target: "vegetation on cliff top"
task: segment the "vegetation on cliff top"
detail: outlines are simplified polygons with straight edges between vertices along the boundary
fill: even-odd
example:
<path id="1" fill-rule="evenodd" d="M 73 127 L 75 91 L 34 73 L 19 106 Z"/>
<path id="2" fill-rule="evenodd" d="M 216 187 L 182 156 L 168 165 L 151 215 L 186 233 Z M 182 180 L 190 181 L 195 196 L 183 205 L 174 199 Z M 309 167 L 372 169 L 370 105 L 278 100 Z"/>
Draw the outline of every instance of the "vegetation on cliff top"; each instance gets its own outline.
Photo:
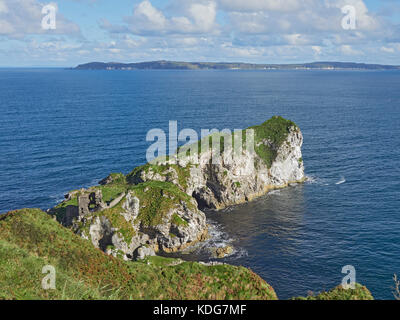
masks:
<path id="1" fill-rule="evenodd" d="M 197 299 L 276 299 L 276 295 L 272 287 L 258 276 L 246 268 L 226 265 L 206 266 L 193 262 L 184 262 L 174 266 L 175 260 L 158 257 L 148 259 L 144 262 L 127 262 L 112 257 L 93 247 L 91 243 L 81 238 L 59 224 L 48 215 L 38 209 L 24 209 L 11 212 L 0 218 L 0 289 L 0 299 Z M 43 290 L 41 284 L 43 277 L 42 268 L 47 265 L 53 265 L 56 270 L 56 290 Z"/>
<path id="2" fill-rule="evenodd" d="M 340 285 L 333 289 L 329 291 L 320 293 L 316 295 L 310 295 L 306 297 L 298 297 L 293 299 L 298 300 L 374 300 L 374 299 L 370 291 L 364 286 L 360 284 L 356 283 L 355 285 L 355 289 L 345 289 Z"/>
<path id="3" fill-rule="evenodd" d="M 264 162 L 270 169 L 277 156 L 277 152 L 279 148 L 284 142 L 287 138 L 291 128 L 298 128 L 295 123 L 282 117 L 278 116 L 275 116 L 260 125 L 255 126 L 248 128 L 254 130 L 255 140 L 255 152 Z M 268 144 L 265 143 L 267 140 Z"/>
<path id="4" fill-rule="evenodd" d="M 276 158 L 279 147 L 284 143 L 287 138 L 289 133 L 292 128 L 299 128 L 295 123 L 280 116 L 275 116 L 262 124 L 248 128 L 254 130 L 255 145 L 254 150 L 269 169 L 271 167 Z M 140 176 L 142 172 L 147 173 L 151 170 L 155 174 L 167 177 L 171 175 L 171 168 L 178 174 L 178 182 L 184 191 L 187 187 L 187 180 L 190 175 L 190 168 L 191 164 L 185 167 L 174 164 L 151 164 L 149 163 L 132 170 L 127 176 L 128 183 L 137 184 L 142 182 Z M 202 153 L 204 148 L 208 144 L 207 151 L 217 146 L 219 147 L 219 153 L 222 154 L 225 148 L 225 139 L 232 138 L 231 145 L 234 146 L 235 141 L 233 133 L 230 135 L 224 132 L 218 132 L 205 137 L 193 144 L 178 148 L 178 154 L 183 156 L 188 155 L 192 146 L 196 148 L 197 152 Z M 242 130 L 242 144 L 244 149 L 246 146 L 246 130 Z"/>
<path id="5" fill-rule="evenodd" d="M 197 210 L 196 206 L 192 202 L 192 198 L 188 195 L 180 190 L 177 186 L 169 182 L 149 181 L 130 188 L 138 198 L 141 204 L 141 208 L 137 219 L 143 226 L 148 227 L 161 224 L 164 217 L 174 206 L 183 202 L 191 210 Z M 175 222 L 174 218 L 172 222 Z"/>
<path id="6" fill-rule="evenodd" d="M 190 175 L 190 165 L 183 167 L 176 164 L 171 164 L 159 165 L 147 163 L 145 165 L 137 167 L 130 172 L 126 178 L 127 182 L 131 184 L 138 184 L 142 182 L 140 178 L 140 173 L 143 172 L 147 173 L 151 170 L 154 174 L 158 174 L 166 177 L 168 181 L 172 178 L 171 174 L 171 168 L 176 172 L 179 185 L 185 190 L 187 187 L 187 180 Z"/>

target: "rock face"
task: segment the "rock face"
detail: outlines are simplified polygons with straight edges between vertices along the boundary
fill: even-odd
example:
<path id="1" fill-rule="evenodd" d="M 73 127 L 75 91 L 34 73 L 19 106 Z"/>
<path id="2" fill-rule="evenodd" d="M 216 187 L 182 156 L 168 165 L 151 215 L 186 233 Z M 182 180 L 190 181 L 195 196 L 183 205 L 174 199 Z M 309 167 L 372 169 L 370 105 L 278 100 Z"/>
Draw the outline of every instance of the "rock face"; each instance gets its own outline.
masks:
<path id="1" fill-rule="evenodd" d="M 240 155 L 236 154 L 232 145 L 225 148 L 219 164 L 213 164 L 213 157 L 215 153 L 212 149 L 190 156 L 183 156 L 177 155 L 173 160 L 176 164 L 169 164 L 165 162 L 154 164 L 148 164 L 133 171 L 127 177 L 129 182 L 136 184 L 148 181 L 168 181 L 178 185 L 181 190 L 195 198 L 200 208 L 222 209 L 228 206 L 243 203 L 265 194 L 272 189 L 285 187 L 292 183 L 303 182 L 305 178 L 301 147 L 303 143 L 303 137 L 299 128 L 292 122 L 279 117 L 275 117 L 259 126 L 253 127 L 255 134 L 255 153 L 245 149 Z M 187 150 L 182 150 L 181 154 Z"/>
<path id="2" fill-rule="evenodd" d="M 206 208 L 219 209 L 251 200 L 266 193 L 271 189 L 282 188 L 290 184 L 304 181 L 305 177 L 301 149 L 303 138 L 301 131 L 294 123 L 279 117 L 274 117 L 261 125 L 250 128 L 251 132 L 245 131 L 246 148 L 237 152 L 237 146 L 244 145 L 242 140 L 236 141 L 233 135 L 225 134 L 217 135 L 218 141 L 211 149 L 204 147 L 215 135 L 207 137 L 201 141 L 201 149 L 191 153 L 193 145 L 182 147 L 176 155 L 170 157 L 169 162 L 150 163 L 135 169 L 126 177 L 122 174 L 112 174 L 100 182 L 100 186 L 74 191 L 66 195 L 66 200 L 51 211 L 59 221 L 92 242 L 94 246 L 114 256 L 121 256 L 125 259 L 141 258 L 159 251 L 168 253 L 182 250 L 207 237 L 207 227 L 205 214 L 200 209 Z M 215 150 L 214 146 L 222 145 L 223 150 Z M 231 253 L 220 252 L 221 256 Z M 254 144 L 251 138 L 254 134 Z M 252 148 L 247 148 L 251 142 Z"/>
<path id="3" fill-rule="evenodd" d="M 142 246 L 143 247 L 139 247 L 136 251 L 137 254 L 136 257 L 137 260 L 142 260 L 149 256 L 154 256 L 156 255 L 154 250 L 153 249 L 148 247 Z"/>
<path id="4" fill-rule="evenodd" d="M 170 253 L 182 250 L 198 241 L 204 240 L 207 235 L 206 217 L 198 208 L 195 200 L 178 189 L 175 185 L 165 182 L 149 182 L 138 186 L 120 185 L 108 185 L 100 189 L 92 188 L 88 190 L 82 190 L 76 195 L 77 199 L 72 199 L 54 208 L 52 214 L 65 209 L 64 213 L 58 220 L 69 227 L 82 237 L 91 241 L 94 246 L 111 255 L 122 257 L 126 260 L 139 259 L 159 251 Z M 115 200 L 109 201 L 110 205 L 105 204 L 98 193 L 107 192 L 121 188 L 127 189 L 126 193 L 116 195 Z M 77 201 L 78 206 L 69 205 L 70 201 Z"/>

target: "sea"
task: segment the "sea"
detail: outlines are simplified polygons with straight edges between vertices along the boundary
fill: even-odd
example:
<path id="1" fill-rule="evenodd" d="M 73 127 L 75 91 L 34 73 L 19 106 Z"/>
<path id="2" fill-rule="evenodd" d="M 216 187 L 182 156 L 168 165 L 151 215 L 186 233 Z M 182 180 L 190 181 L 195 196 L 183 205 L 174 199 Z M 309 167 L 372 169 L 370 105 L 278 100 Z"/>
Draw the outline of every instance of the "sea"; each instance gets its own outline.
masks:
<path id="1" fill-rule="evenodd" d="M 0 69 L 0 212 L 27 207 L 49 208 L 62 201 L 65 193 L 78 188 L 92 186 L 112 172 L 129 173 L 134 167 L 146 163 L 146 152 L 153 142 L 146 141 L 146 134 L 153 129 L 162 129 L 168 135 L 169 121 L 177 121 L 179 131 L 189 127 L 200 134 L 201 129 L 243 129 L 263 122 L 276 114 L 294 121 L 301 129 L 304 136 L 303 159 L 309 180 L 303 184 L 272 192 L 250 203 L 215 212 L 206 212 L 211 224 L 212 237 L 208 243 L 182 255 L 189 260 L 213 261 L 206 247 L 230 244 L 234 247 L 234 253 L 221 261 L 249 267 L 274 287 L 280 299 L 320 292 L 340 284 L 350 266 L 354 267 L 356 281 L 368 287 L 376 299 L 393 299 L 393 274 L 400 272 L 400 71 L 345 71 L 303 70 L 279 71 L 203 70 L 199 71 L 173 70 L 93 71 L 62 69 Z"/>

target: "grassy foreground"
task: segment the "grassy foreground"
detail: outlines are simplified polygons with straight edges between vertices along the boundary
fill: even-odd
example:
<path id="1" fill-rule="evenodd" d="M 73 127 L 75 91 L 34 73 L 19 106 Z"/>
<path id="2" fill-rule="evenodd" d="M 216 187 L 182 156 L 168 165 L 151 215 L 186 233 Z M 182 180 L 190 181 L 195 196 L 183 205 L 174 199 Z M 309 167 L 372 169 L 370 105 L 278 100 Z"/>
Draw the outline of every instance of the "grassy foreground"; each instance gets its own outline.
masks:
<path id="1" fill-rule="evenodd" d="M 0 299 L 197 299 L 277 299 L 274 289 L 257 275 L 248 269 L 226 265 L 208 266 L 193 262 L 184 262 L 176 265 L 176 260 L 157 257 L 150 258 L 143 262 L 127 262 L 107 255 L 92 246 L 90 242 L 81 238 L 55 221 L 47 214 L 38 209 L 22 209 L 0 217 Z M 42 268 L 48 264 L 56 268 L 56 290 L 42 290 L 41 281 L 47 275 L 42 273 Z"/>
<path id="2" fill-rule="evenodd" d="M 181 262 L 175 259 L 156 257 L 150 257 L 142 262 L 127 262 L 107 255 L 92 246 L 90 242 L 81 238 L 68 229 L 63 227 L 50 216 L 38 209 L 24 209 L 12 212 L 0 217 L 0 299 L 99 299 L 103 300 L 118 299 L 191 299 L 195 300 L 208 299 L 251 299 L 276 300 L 277 297 L 273 288 L 249 269 L 227 265 L 207 266 L 194 262 Z M 367 288 L 358 284 L 354 290 L 345 290 L 339 286 L 330 291 L 312 296 L 293 298 L 299 300 L 372 300 L 373 298 Z M 43 290 L 41 283 L 46 274 L 42 274 L 42 268 L 48 264 L 56 268 L 56 290 Z"/>

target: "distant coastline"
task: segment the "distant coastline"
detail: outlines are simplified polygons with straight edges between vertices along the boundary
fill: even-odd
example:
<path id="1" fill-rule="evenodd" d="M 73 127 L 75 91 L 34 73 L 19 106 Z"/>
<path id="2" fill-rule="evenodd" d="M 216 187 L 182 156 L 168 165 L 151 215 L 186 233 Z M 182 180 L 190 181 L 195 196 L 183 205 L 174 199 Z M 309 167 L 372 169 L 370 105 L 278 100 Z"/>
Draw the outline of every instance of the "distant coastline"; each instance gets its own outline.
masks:
<path id="1" fill-rule="evenodd" d="M 316 62 L 300 64 L 253 64 L 249 63 L 199 62 L 185 62 L 167 61 L 163 60 L 161 61 L 157 61 L 133 63 L 127 63 L 111 62 L 107 63 L 101 62 L 92 62 L 78 65 L 74 70 L 400 70 L 400 66 L 389 65 L 371 64 L 347 62 Z"/>

